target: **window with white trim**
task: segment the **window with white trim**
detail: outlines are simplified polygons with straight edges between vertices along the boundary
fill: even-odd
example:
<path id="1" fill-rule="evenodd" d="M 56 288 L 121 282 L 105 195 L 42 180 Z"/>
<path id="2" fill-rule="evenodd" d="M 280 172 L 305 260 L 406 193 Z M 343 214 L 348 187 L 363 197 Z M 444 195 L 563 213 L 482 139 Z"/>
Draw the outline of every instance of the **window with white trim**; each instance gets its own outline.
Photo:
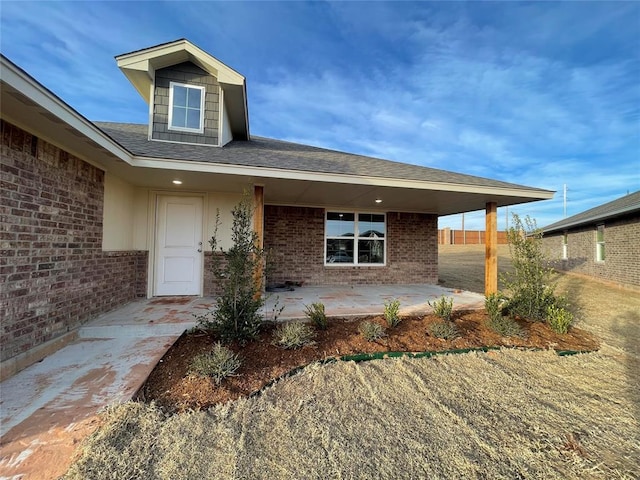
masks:
<path id="1" fill-rule="evenodd" d="M 325 264 L 350 265 L 384 265 L 386 250 L 386 217 L 384 213 L 332 212 L 326 212 L 325 235 Z"/>
<path id="2" fill-rule="evenodd" d="M 568 259 L 568 233 L 564 231 L 562 238 L 562 259 L 564 260 Z"/>
<path id="3" fill-rule="evenodd" d="M 604 225 L 602 224 L 597 226 L 596 237 L 596 261 L 601 262 L 605 262 L 605 234 Z"/>
<path id="4" fill-rule="evenodd" d="M 174 82 L 170 82 L 169 105 L 169 118 L 168 126 L 169 130 L 181 131 L 195 133 L 204 133 L 204 117 L 205 87 L 178 83 Z"/>

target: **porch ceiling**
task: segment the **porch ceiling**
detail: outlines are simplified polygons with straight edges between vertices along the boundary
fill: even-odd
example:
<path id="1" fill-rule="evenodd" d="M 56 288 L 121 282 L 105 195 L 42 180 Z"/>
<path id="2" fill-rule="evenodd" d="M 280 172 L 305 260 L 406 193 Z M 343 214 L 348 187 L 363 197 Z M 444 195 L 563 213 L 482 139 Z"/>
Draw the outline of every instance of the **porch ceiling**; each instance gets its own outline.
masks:
<path id="1" fill-rule="evenodd" d="M 200 192 L 205 191 L 238 192 L 256 185 L 264 186 L 265 203 L 269 204 L 358 209 L 366 210 L 422 212 L 443 215 L 479 210 L 483 210 L 488 202 L 496 202 L 499 207 L 540 200 L 539 196 L 524 197 L 521 192 L 513 192 L 508 189 L 501 191 L 495 188 L 493 192 L 461 192 L 462 186 L 456 190 L 434 189 L 399 187 L 376 185 L 341 183 L 241 175 L 134 167 L 121 162 L 113 162 L 109 171 L 129 182 L 140 187 L 179 192 Z M 183 182 L 178 187 L 171 182 L 176 179 Z M 382 203 L 376 203 L 375 199 L 381 199 Z"/>

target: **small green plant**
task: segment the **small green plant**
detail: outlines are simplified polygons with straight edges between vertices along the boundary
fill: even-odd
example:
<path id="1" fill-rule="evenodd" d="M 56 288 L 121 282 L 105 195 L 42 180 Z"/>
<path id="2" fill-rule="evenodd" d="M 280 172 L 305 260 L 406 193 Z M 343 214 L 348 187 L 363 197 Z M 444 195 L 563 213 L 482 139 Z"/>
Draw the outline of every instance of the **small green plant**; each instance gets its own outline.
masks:
<path id="1" fill-rule="evenodd" d="M 567 333 L 573 321 L 573 314 L 568 310 L 562 306 L 550 305 L 547 309 L 547 323 L 554 332 L 561 334 Z"/>
<path id="2" fill-rule="evenodd" d="M 429 334 L 435 337 L 447 340 L 450 340 L 459 337 L 459 332 L 457 328 L 453 322 L 444 320 L 442 321 L 438 321 L 431 324 L 428 329 Z"/>
<path id="3" fill-rule="evenodd" d="M 512 317 L 500 315 L 494 318 L 489 318 L 488 323 L 489 328 L 496 333 L 504 337 L 520 337 L 525 334 L 520 326 Z"/>
<path id="4" fill-rule="evenodd" d="M 451 319 L 453 308 L 453 297 L 445 297 L 444 294 L 441 298 L 433 302 L 433 304 L 430 302 L 427 303 L 434 309 L 434 314 L 443 320 L 450 321 Z"/>
<path id="5" fill-rule="evenodd" d="M 397 298 L 393 300 L 386 300 L 384 304 L 384 318 L 389 328 L 393 328 L 397 326 L 401 321 L 399 314 L 400 302 Z"/>
<path id="6" fill-rule="evenodd" d="M 217 385 L 224 379 L 234 375 L 241 365 L 241 361 L 238 356 L 232 351 L 218 342 L 213 347 L 211 351 L 195 356 L 191 362 L 189 369 L 189 373 L 197 376 L 206 377 L 211 377 Z"/>
<path id="7" fill-rule="evenodd" d="M 496 320 L 502 317 L 502 313 L 501 309 L 505 299 L 501 294 L 497 293 L 491 293 L 485 297 L 485 309 L 491 321 Z"/>
<path id="8" fill-rule="evenodd" d="M 382 326 L 376 322 L 368 321 L 364 321 L 359 324 L 359 332 L 368 342 L 372 342 L 377 340 L 385 336 L 384 330 Z"/>
<path id="9" fill-rule="evenodd" d="M 487 324 L 490 329 L 504 337 L 522 336 L 523 332 L 521 327 L 519 325 L 512 317 L 504 316 L 502 310 L 505 300 L 504 296 L 499 293 L 493 293 L 485 297 L 485 309 L 489 317 Z"/>
<path id="10" fill-rule="evenodd" d="M 305 305 L 305 313 L 308 318 L 314 323 L 317 328 L 322 330 L 326 330 L 328 326 L 328 322 L 327 317 L 325 311 L 325 307 L 323 303 L 317 302 L 319 303 L 313 303 L 310 305 Z"/>
<path id="11" fill-rule="evenodd" d="M 274 332 L 274 344 L 285 349 L 296 349 L 306 345 L 310 345 L 314 343 L 313 339 L 315 335 L 315 332 L 309 324 L 301 321 L 291 321 L 293 322 L 282 323 Z"/>

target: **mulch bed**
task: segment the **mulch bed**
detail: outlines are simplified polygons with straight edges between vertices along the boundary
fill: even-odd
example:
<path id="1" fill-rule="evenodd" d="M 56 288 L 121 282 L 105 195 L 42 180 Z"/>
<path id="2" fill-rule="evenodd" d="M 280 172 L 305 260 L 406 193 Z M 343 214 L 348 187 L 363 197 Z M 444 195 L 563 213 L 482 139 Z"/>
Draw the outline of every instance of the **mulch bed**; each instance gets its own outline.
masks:
<path id="1" fill-rule="evenodd" d="M 209 350 L 216 340 L 214 336 L 203 333 L 186 333 L 179 338 L 154 369 L 139 393 L 139 399 L 157 404 L 170 411 L 205 408 L 249 395 L 258 391 L 270 382 L 297 367 L 306 365 L 315 361 L 360 353 L 445 351 L 449 350 L 488 347 L 514 347 L 580 351 L 591 351 L 599 348 L 599 341 L 588 332 L 575 328 L 563 335 L 555 334 L 545 323 L 530 323 L 522 320 L 518 321 L 526 334 L 521 338 L 505 338 L 495 333 L 486 326 L 487 316 L 484 311 L 457 311 L 452 318 L 462 336 L 452 340 L 443 340 L 427 334 L 429 324 L 440 319 L 432 315 L 404 318 L 398 327 L 386 330 L 387 336 L 373 342 L 367 342 L 358 331 L 358 326 L 362 320 L 371 320 L 386 326 L 383 317 L 334 318 L 329 320 L 329 329 L 317 331 L 314 345 L 294 350 L 284 350 L 272 344 L 274 324 L 265 324 L 258 339 L 243 346 L 232 344 L 228 346 L 242 358 L 242 365 L 235 376 L 225 379 L 218 385 L 208 378 L 200 378 L 188 375 L 189 364 L 193 357 Z"/>

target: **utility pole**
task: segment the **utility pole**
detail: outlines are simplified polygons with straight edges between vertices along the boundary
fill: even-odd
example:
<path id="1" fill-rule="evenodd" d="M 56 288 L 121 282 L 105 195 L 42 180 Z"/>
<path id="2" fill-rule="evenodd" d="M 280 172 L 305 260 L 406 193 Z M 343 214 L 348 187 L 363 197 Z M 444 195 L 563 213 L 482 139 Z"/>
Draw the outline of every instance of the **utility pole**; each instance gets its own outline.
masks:
<path id="1" fill-rule="evenodd" d="M 563 210 L 564 218 L 566 218 L 567 214 L 567 185 L 566 182 L 563 186 Z"/>

